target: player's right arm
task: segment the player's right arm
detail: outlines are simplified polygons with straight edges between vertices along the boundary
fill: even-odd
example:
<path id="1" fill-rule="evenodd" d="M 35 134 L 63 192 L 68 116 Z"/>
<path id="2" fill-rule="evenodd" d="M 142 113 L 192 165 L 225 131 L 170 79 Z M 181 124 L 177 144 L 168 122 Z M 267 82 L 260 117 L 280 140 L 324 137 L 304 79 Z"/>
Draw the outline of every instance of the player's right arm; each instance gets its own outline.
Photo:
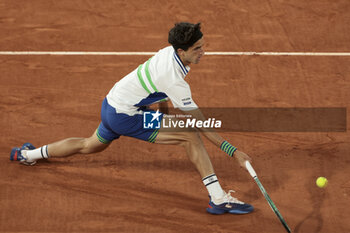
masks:
<path id="1" fill-rule="evenodd" d="M 205 121 L 206 119 L 201 111 L 195 103 L 192 98 L 191 91 L 189 85 L 182 79 L 178 79 L 175 83 L 168 84 L 168 88 L 165 88 L 164 92 L 166 93 L 172 102 L 175 108 L 179 108 L 181 110 L 186 114 L 190 114 L 191 115 L 198 120 Z M 245 161 L 247 160 L 251 162 L 251 158 L 248 155 L 241 151 L 236 150 L 231 144 L 226 141 L 218 134 L 212 129 L 198 128 L 212 143 L 220 148 L 224 151 L 229 155 L 235 157 L 239 161 L 240 166 L 245 167 Z M 232 153 L 235 149 L 234 156 Z"/>
<path id="2" fill-rule="evenodd" d="M 203 128 L 198 128 L 203 134 L 203 135 L 207 138 L 215 145 L 223 149 L 222 146 L 223 144 L 226 140 L 219 135 L 214 129 L 209 129 L 205 128 L 201 127 Z M 245 161 L 253 162 L 252 161 L 252 160 L 248 155 L 241 151 L 237 150 L 236 150 L 232 156 L 236 158 L 241 167 L 245 167 Z M 198 120 L 204 121 L 207 120 L 200 109 L 198 108 L 192 110 L 186 111 L 183 112 L 190 115 Z"/>

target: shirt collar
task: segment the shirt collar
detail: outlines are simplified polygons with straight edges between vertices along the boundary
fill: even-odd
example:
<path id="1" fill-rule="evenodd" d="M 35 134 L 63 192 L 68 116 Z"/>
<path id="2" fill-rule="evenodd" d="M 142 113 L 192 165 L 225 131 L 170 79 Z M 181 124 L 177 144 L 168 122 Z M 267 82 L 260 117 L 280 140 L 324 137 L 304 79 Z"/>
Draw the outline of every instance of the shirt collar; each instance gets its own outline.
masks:
<path id="1" fill-rule="evenodd" d="M 184 65 L 181 60 L 180 58 L 174 50 L 174 54 L 173 55 L 176 62 L 178 64 L 182 71 L 185 76 L 186 76 L 189 71 L 190 67 L 188 66 L 184 66 Z"/>

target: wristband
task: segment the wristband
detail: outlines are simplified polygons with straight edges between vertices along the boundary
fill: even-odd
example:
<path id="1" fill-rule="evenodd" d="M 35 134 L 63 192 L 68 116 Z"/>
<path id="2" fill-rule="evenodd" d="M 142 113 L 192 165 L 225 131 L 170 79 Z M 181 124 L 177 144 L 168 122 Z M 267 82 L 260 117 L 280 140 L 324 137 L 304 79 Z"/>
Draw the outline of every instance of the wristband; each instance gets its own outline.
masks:
<path id="1" fill-rule="evenodd" d="M 237 148 L 231 145 L 231 144 L 226 141 L 224 141 L 221 145 L 220 147 L 222 151 L 226 152 L 230 157 L 233 157 L 234 152 L 238 149 Z"/>

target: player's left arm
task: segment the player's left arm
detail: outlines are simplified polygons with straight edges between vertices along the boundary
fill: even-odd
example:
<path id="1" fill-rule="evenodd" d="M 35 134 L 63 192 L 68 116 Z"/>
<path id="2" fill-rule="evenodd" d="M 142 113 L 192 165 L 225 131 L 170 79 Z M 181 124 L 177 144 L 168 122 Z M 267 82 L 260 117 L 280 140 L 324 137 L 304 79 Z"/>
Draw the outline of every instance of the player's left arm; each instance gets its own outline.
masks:
<path id="1" fill-rule="evenodd" d="M 248 161 L 252 162 L 251 158 L 246 154 L 244 152 L 237 150 L 237 148 L 233 146 L 223 138 L 213 129 L 199 128 L 199 129 L 203 134 L 206 138 L 207 138 L 215 145 L 221 148 L 221 150 L 225 151 L 229 156 L 234 157 L 237 159 L 240 166 L 245 167 L 245 161 L 249 160 Z M 190 114 L 191 115 L 198 120 L 204 121 L 207 120 L 200 109 L 198 108 L 193 110 L 185 111 L 186 114 Z"/>

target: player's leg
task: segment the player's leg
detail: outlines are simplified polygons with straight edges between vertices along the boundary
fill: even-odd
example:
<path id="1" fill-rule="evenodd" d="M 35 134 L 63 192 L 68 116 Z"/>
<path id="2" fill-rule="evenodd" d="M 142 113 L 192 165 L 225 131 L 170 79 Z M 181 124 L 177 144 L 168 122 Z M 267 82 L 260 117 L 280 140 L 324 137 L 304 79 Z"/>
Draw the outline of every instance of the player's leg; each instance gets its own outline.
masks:
<path id="1" fill-rule="evenodd" d="M 110 143 L 114 140 L 120 137 L 120 135 L 114 132 L 111 128 L 109 124 L 115 121 L 117 125 L 118 122 L 112 119 L 115 114 L 115 109 L 111 109 L 111 108 L 108 104 L 106 98 L 102 104 L 101 113 L 101 117 L 102 121 L 99 126 L 97 130 L 91 136 L 87 138 L 69 138 L 47 145 L 41 147 L 36 149 L 32 144 L 26 143 L 20 148 L 17 147 L 12 149 L 10 157 L 11 160 L 17 160 L 24 164 L 29 165 L 34 165 L 38 159 L 45 159 L 51 157 L 65 157 L 70 156 L 76 154 L 87 154 L 99 152 L 107 148 Z"/>
<path id="2" fill-rule="evenodd" d="M 224 197 L 225 193 L 220 184 L 216 176 L 209 156 L 206 150 L 199 134 L 198 130 L 194 129 L 182 129 L 166 130 L 160 129 L 154 143 L 161 144 L 169 144 L 182 146 L 185 150 L 189 159 L 193 163 L 200 175 L 204 184 L 209 192 L 209 195 L 218 198 Z"/>
<path id="3" fill-rule="evenodd" d="M 186 131 L 174 132 L 165 132 L 161 129 L 158 134 L 156 138 L 155 143 L 162 144 L 172 144 L 179 145 L 185 148 L 188 157 L 193 164 L 194 164 L 201 176 L 203 178 L 214 173 L 214 169 L 212 165 L 211 161 L 202 141 L 202 140 L 198 131 L 194 129 L 187 129 Z"/>
<path id="4" fill-rule="evenodd" d="M 180 128 L 172 126 L 166 128 L 156 129 L 152 129 L 144 128 L 143 121 L 144 120 L 142 115 L 135 115 L 126 119 L 133 124 L 128 124 L 126 120 L 124 125 L 128 125 L 128 130 L 123 135 L 129 136 L 153 143 L 162 144 L 166 144 L 179 145 L 184 147 L 189 158 L 192 163 L 194 164 L 202 178 L 210 194 L 217 197 L 221 197 L 225 195 L 225 193 L 222 189 L 218 181 L 216 176 L 211 162 L 207 152 L 202 141 L 199 133 L 197 129 L 187 128 L 189 129 Z M 123 129 L 119 127 L 118 131 L 122 131 Z M 132 128 L 135 130 L 130 130 Z"/>
<path id="5" fill-rule="evenodd" d="M 98 134 L 98 130 L 101 130 L 101 125 L 93 135 L 87 138 L 80 137 L 82 138 L 75 137 L 69 138 L 62 140 L 43 146 L 39 148 L 35 148 L 32 144 L 26 143 L 20 148 L 12 148 L 10 160 L 17 160 L 24 164 L 29 165 L 34 165 L 38 159 L 45 159 L 54 157 L 58 158 L 71 156 L 77 154 L 85 154 L 96 153 L 101 151 L 105 149 L 110 145 L 110 141 L 102 141 Z"/>
<path id="6" fill-rule="evenodd" d="M 194 129 L 184 129 L 174 128 L 171 130 L 160 129 L 155 139 L 155 143 L 162 144 L 168 144 L 179 145 L 185 148 L 186 151 L 189 158 L 195 166 L 200 174 L 203 182 L 207 189 L 210 197 L 209 206 L 207 209 L 208 213 L 217 214 L 229 213 L 236 214 L 244 214 L 252 212 L 254 208 L 250 205 L 240 201 L 232 196 L 231 195 L 232 190 L 227 193 L 221 188 L 210 159 L 199 134 L 198 130 Z"/>
<path id="7" fill-rule="evenodd" d="M 87 154 L 94 153 L 102 151 L 107 148 L 110 144 L 111 143 L 102 143 L 99 139 L 97 135 L 97 129 L 94 134 L 88 138 L 78 138 L 76 137 L 72 138 L 68 138 L 48 145 L 48 154 L 52 157 L 67 157 L 76 154 Z"/>

